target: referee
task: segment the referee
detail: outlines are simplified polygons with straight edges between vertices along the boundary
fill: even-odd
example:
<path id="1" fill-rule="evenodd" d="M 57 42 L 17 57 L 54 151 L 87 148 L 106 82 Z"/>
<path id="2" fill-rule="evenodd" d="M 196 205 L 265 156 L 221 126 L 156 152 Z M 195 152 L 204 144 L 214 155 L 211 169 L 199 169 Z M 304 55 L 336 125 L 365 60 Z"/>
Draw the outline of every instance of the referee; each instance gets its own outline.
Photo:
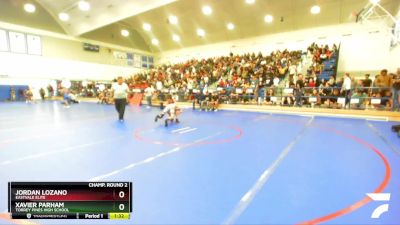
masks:
<path id="1" fill-rule="evenodd" d="M 124 80 L 120 75 L 117 79 L 117 83 L 115 83 L 112 85 L 112 89 L 114 93 L 114 95 L 115 107 L 119 115 L 119 121 L 122 122 L 124 121 L 124 117 L 125 107 L 127 103 L 127 94 L 129 89 L 126 83 L 124 83 Z"/>

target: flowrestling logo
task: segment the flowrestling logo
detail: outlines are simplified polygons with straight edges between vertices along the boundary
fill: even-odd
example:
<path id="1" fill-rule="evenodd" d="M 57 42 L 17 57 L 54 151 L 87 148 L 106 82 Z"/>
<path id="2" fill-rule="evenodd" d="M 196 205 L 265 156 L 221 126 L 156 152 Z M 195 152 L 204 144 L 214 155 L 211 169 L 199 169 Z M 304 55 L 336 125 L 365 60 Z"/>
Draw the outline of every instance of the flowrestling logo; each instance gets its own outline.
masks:
<path id="1" fill-rule="evenodd" d="M 368 195 L 373 201 L 382 202 L 389 202 L 390 200 L 390 193 L 367 193 L 367 197 Z M 387 203 L 385 204 L 380 205 L 372 212 L 371 217 L 371 218 L 376 219 L 380 218 L 380 216 L 384 213 L 389 211 L 389 204 Z"/>

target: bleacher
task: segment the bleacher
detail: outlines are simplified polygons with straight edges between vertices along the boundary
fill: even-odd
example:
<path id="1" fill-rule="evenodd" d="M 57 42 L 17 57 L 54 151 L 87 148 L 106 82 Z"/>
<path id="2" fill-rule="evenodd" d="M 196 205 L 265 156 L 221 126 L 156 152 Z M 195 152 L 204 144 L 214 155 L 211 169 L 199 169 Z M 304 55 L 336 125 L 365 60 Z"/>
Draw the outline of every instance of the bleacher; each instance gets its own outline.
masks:
<path id="1" fill-rule="evenodd" d="M 322 80 L 322 79 L 327 80 L 332 76 L 336 76 L 337 72 L 338 57 L 336 54 L 329 59 L 324 60 L 323 63 L 323 68 L 324 68 L 320 75 L 319 74 L 319 79 Z"/>

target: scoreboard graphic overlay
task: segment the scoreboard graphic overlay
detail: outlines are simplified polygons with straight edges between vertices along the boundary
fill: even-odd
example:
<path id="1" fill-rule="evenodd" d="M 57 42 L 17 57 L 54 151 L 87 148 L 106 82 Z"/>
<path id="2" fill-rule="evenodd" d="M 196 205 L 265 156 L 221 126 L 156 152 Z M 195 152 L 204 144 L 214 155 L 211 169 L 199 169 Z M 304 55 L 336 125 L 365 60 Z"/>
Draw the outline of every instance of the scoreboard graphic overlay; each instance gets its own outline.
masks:
<path id="1" fill-rule="evenodd" d="M 8 182 L 8 209 L 12 219 L 130 219 L 130 214 L 132 211 L 132 182 Z"/>

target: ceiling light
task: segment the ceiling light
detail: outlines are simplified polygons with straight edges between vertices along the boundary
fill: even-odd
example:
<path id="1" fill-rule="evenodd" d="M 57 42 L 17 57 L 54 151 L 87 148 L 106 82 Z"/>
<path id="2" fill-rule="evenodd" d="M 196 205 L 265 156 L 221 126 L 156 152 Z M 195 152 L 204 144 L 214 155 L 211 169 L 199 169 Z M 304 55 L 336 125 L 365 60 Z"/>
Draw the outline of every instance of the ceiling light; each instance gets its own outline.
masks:
<path id="1" fill-rule="evenodd" d="M 255 2 L 255 0 L 246 0 L 245 2 L 248 4 L 254 4 Z"/>
<path id="2" fill-rule="evenodd" d="M 180 36 L 179 36 L 175 34 L 174 33 L 172 37 L 173 41 L 178 42 L 180 41 Z"/>
<path id="3" fill-rule="evenodd" d="M 58 15 L 60 20 L 63 21 L 68 21 L 70 18 L 69 14 L 62 12 L 63 13 L 59 13 L 59 15 Z"/>
<path id="4" fill-rule="evenodd" d="M 35 5 L 34 5 L 30 3 L 26 3 L 25 5 L 24 3 L 24 10 L 29 13 L 33 13 L 37 10 L 36 9 Z"/>
<path id="5" fill-rule="evenodd" d="M 203 14 L 208 15 L 212 14 L 212 8 L 209 6 L 203 6 L 202 9 Z"/>
<path id="6" fill-rule="evenodd" d="M 379 0 L 371 0 L 369 1 L 373 4 L 377 4 L 381 1 Z"/>
<path id="7" fill-rule="evenodd" d="M 87 11 L 90 10 L 90 4 L 86 1 L 82 1 L 84 0 L 80 1 L 79 1 L 78 5 L 79 9 L 83 11 Z"/>
<path id="8" fill-rule="evenodd" d="M 264 17 L 264 21 L 267 23 L 271 23 L 273 20 L 273 16 L 271 15 L 267 15 Z"/>
<path id="9" fill-rule="evenodd" d="M 159 43 L 158 39 L 154 38 L 151 40 L 151 43 L 154 45 L 159 45 Z"/>
<path id="10" fill-rule="evenodd" d="M 200 37 L 204 37 L 205 35 L 205 31 L 202 29 L 197 29 L 197 35 Z"/>
<path id="11" fill-rule="evenodd" d="M 320 6 L 316 5 L 312 6 L 310 11 L 311 11 L 312 14 L 319 14 L 321 9 L 320 10 Z"/>
<path id="12" fill-rule="evenodd" d="M 121 31 L 121 35 L 125 37 L 129 36 L 129 31 L 125 29 L 124 29 L 122 30 Z"/>
<path id="13" fill-rule="evenodd" d="M 171 24 L 177 24 L 178 22 L 178 18 L 176 16 L 172 15 L 168 17 L 168 22 Z"/>
<path id="14" fill-rule="evenodd" d="M 228 23 L 227 26 L 228 31 L 229 30 L 233 30 L 235 27 L 233 23 Z"/>
<path id="15" fill-rule="evenodd" d="M 151 29 L 151 25 L 147 23 L 144 23 L 143 25 L 143 29 L 147 31 L 150 31 Z"/>

